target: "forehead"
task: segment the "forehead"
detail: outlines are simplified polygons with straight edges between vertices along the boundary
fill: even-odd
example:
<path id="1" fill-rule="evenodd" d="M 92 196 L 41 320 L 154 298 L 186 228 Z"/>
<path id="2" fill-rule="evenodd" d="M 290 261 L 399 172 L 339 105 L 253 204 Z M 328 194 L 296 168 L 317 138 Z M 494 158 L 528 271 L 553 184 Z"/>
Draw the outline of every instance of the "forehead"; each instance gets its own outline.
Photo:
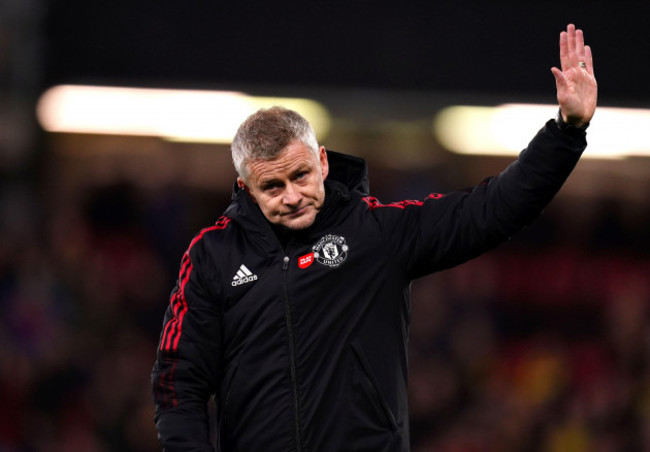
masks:
<path id="1" fill-rule="evenodd" d="M 286 147 L 278 156 L 270 160 L 257 160 L 251 161 L 248 165 L 250 180 L 259 182 L 263 180 L 266 180 L 284 177 L 295 171 L 304 167 L 311 167 L 318 164 L 318 160 L 314 154 L 307 146 L 300 142 L 294 142 Z"/>

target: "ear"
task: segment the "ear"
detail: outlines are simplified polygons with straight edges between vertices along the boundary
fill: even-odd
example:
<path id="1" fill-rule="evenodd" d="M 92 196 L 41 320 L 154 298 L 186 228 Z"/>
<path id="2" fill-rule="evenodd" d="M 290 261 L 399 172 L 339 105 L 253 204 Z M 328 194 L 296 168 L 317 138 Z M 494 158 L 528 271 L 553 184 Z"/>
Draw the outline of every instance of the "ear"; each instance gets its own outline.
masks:
<path id="1" fill-rule="evenodd" d="M 319 158 L 321 166 L 322 178 L 324 180 L 326 179 L 329 173 L 329 166 L 327 156 L 327 154 L 324 146 L 319 147 Z"/>
<path id="2" fill-rule="evenodd" d="M 236 179 L 237 184 L 240 188 L 245 190 L 246 192 L 250 197 L 254 203 L 258 203 L 257 202 L 249 187 L 246 183 L 243 178 L 239 177 L 237 177 L 237 181 Z"/>

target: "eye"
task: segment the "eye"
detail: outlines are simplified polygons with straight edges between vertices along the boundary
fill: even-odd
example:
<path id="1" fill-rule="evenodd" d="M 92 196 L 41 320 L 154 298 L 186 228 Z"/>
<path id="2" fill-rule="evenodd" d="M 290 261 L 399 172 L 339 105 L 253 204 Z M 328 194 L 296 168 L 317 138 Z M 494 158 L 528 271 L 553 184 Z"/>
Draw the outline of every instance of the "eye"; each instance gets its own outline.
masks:
<path id="1" fill-rule="evenodd" d="M 268 182 L 270 183 L 263 184 L 261 188 L 265 192 L 271 194 L 278 191 L 281 187 L 281 184 L 277 182 Z"/>

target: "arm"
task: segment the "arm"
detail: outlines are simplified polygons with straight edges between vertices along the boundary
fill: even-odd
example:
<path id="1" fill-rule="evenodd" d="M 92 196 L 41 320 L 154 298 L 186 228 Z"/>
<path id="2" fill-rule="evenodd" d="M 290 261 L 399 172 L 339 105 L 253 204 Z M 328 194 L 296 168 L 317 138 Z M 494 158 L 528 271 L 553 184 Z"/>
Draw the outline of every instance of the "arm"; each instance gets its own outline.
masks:
<path id="1" fill-rule="evenodd" d="M 414 203 L 403 209 L 377 213 L 385 218 L 381 223 L 390 225 L 388 235 L 396 245 L 396 253 L 406 260 L 410 275 L 415 277 L 458 264 L 477 256 L 507 239 L 538 216 L 560 188 L 574 167 L 586 145 L 585 132 L 578 128 L 562 132 L 554 121 L 549 121 L 514 162 L 497 177 L 491 178 L 471 189 L 451 193 L 443 197 L 430 197 L 421 203 Z M 562 70 L 553 67 L 557 90 L 557 96 L 563 121 L 585 129 L 596 110 L 597 86 L 593 72 L 593 62 L 590 48 L 585 46 L 582 32 L 570 24 L 560 36 L 560 57 Z"/>
<path id="2" fill-rule="evenodd" d="M 156 361 L 152 373 L 152 382 L 155 406 L 155 421 L 161 444 L 166 452 L 184 451 L 188 450 L 210 452 L 215 451 L 210 443 L 207 410 L 208 398 L 215 392 L 218 375 L 218 360 L 220 355 L 219 332 L 220 317 L 212 296 L 205 288 L 196 256 L 197 252 L 191 245 L 184 255 L 178 280 L 165 315 Z"/>
<path id="3" fill-rule="evenodd" d="M 373 212 L 377 218 L 387 243 L 392 245 L 392 253 L 405 265 L 408 275 L 413 278 L 454 266 L 473 258 L 493 248 L 509 238 L 536 218 L 559 190 L 573 169 L 586 145 L 585 132 L 577 129 L 568 134 L 560 130 L 554 120 L 550 120 L 538 133 L 516 160 L 497 176 L 490 178 L 471 188 L 452 192 L 445 195 L 430 196 L 420 202 L 397 203 L 374 207 Z"/>

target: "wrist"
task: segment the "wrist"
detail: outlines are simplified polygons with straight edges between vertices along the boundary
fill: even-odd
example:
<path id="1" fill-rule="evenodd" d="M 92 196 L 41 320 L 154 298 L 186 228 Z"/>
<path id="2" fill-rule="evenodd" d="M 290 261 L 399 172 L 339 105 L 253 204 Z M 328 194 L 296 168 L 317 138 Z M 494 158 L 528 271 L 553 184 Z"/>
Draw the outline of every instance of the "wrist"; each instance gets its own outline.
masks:
<path id="1" fill-rule="evenodd" d="M 571 130 L 580 131 L 584 131 L 589 127 L 589 122 L 579 125 L 569 122 L 565 120 L 561 109 L 558 109 L 558 112 L 555 121 L 559 129 L 563 131 L 573 131 Z"/>

